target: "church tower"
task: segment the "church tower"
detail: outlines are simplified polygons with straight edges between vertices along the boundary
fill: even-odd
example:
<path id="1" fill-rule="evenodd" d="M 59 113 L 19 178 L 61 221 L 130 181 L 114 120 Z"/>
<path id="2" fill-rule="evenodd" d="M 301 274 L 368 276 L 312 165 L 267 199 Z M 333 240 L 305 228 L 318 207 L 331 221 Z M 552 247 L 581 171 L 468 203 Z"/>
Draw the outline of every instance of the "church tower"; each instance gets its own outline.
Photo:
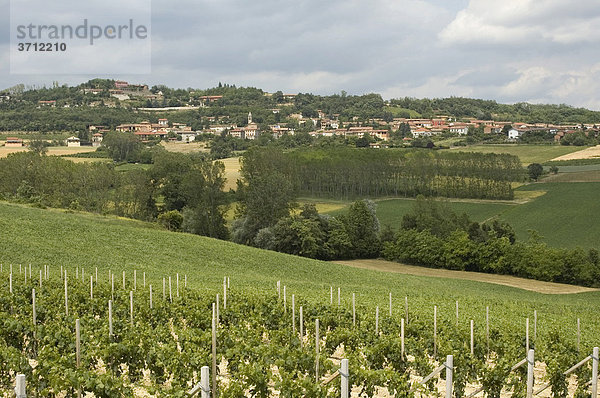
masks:
<path id="1" fill-rule="evenodd" d="M 248 114 L 248 124 L 252 124 L 252 115 L 250 111 Z"/>

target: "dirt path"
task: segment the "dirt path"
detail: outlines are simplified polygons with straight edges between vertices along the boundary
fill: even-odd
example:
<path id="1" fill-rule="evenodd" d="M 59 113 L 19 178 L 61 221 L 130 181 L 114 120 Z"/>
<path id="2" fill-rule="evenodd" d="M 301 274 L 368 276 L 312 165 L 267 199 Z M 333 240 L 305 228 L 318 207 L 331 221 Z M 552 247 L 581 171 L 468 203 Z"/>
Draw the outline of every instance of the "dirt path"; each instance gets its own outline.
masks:
<path id="1" fill-rule="evenodd" d="M 353 260 L 351 261 L 336 261 L 336 263 L 353 267 L 380 271 L 422 276 L 469 280 L 481 282 L 492 283 L 513 287 L 546 294 L 566 294 L 599 291 L 596 289 L 557 283 L 539 281 L 504 275 L 498 275 L 474 272 L 457 271 L 422 267 L 402 264 L 383 260 Z"/>

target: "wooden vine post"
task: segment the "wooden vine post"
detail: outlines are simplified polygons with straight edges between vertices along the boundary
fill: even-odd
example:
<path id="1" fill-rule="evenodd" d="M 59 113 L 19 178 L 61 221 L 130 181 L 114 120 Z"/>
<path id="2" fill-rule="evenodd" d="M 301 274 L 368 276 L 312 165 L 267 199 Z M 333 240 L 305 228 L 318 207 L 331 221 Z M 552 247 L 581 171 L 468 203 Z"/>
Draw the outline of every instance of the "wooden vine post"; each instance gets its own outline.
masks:
<path id="1" fill-rule="evenodd" d="M 217 377 L 216 370 L 217 366 L 216 361 L 217 363 L 216 352 L 216 329 L 217 325 L 216 320 L 216 305 L 214 302 L 212 305 L 212 398 L 216 398 L 217 394 L 216 393 L 216 375 Z"/>
<path id="2" fill-rule="evenodd" d="M 315 381 L 318 385 L 319 381 L 319 351 L 320 347 L 319 328 L 319 319 L 316 319 L 315 324 L 315 351 L 316 355 L 315 364 Z"/>
<path id="3" fill-rule="evenodd" d="M 357 326 L 356 325 L 356 317 L 355 300 L 355 293 L 353 293 L 352 296 L 352 311 L 353 327 Z"/>

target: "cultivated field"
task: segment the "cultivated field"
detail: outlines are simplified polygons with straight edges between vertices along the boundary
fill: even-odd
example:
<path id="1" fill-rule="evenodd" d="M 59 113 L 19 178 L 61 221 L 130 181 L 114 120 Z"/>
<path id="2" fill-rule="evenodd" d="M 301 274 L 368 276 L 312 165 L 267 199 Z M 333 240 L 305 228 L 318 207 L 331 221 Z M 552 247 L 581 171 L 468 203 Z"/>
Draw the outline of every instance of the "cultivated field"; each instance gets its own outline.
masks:
<path id="1" fill-rule="evenodd" d="M 587 148 L 556 157 L 550 160 L 559 161 L 579 159 L 585 159 L 600 158 L 600 145 L 598 145 L 593 147 Z"/>
<path id="2" fill-rule="evenodd" d="M 233 158 L 220 159 L 219 161 L 223 162 L 225 166 L 225 176 L 227 179 L 224 189 L 225 191 L 229 191 L 231 189 L 235 190 L 237 187 L 236 181 L 240 178 L 240 157 L 231 157 Z"/>
<path id="3" fill-rule="evenodd" d="M 67 155 L 81 153 L 94 152 L 98 148 L 85 146 L 81 147 L 72 147 L 60 146 L 58 147 L 49 147 L 47 154 L 57 156 Z M 29 149 L 26 147 L 10 147 L 0 146 L 0 158 L 5 157 L 12 153 L 23 152 Z"/>
<path id="4" fill-rule="evenodd" d="M 449 149 L 455 151 L 491 153 L 506 153 L 518 156 L 523 164 L 525 166 L 532 163 L 542 163 L 556 158 L 560 156 L 569 154 L 574 152 L 581 151 L 580 147 L 565 146 L 557 145 L 528 145 L 506 144 L 499 144 L 497 145 L 476 145 Z"/>
<path id="5" fill-rule="evenodd" d="M 531 230 L 537 231 L 545 242 L 552 246 L 569 248 L 578 247 L 600 249 L 600 224 L 593 222 L 592 216 L 600 213 L 600 203 L 597 199 L 600 188 L 600 171 L 593 171 L 561 173 L 549 176 L 541 182 L 524 185 L 516 189 L 514 201 L 507 202 L 497 201 L 478 201 L 474 200 L 460 201 L 452 199 L 446 201 L 450 208 L 458 213 L 466 213 L 472 220 L 480 222 L 495 218 L 507 221 L 515 230 L 519 240 L 529 240 Z M 377 215 L 382 226 L 388 225 L 398 230 L 404 215 L 411 211 L 414 205 L 414 199 L 395 199 L 377 200 Z M 327 211 L 322 211 L 334 216 L 346 213 L 351 203 L 347 202 L 343 207 Z"/>
<path id="6" fill-rule="evenodd" d="M 206 143 L 202 142 L 192 142 L 188 143 L 176 141 L 177 142 L 167 141 L 161 141 L 160 145 L 161 145 L 167 150 L 173 152 L 184 153 L 203 152 L 207 152 Z"/>

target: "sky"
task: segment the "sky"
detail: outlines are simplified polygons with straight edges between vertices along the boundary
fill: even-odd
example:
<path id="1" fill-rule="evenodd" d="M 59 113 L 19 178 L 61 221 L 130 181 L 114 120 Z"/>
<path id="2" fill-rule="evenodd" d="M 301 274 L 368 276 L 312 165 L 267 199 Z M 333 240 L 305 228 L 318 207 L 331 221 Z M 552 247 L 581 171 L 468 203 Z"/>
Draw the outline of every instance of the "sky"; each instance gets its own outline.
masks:
<path id="1" fill-rule="evenodd" d="M 53 82 L 77 84 L 95 77 L 122 79 L 135 83 L 158 84 L 181 88 L 213 88 L 218 82 L 258 87 L 270 92 L 281 90 L 286 93 L 309 92 L 320 94 L 339 93 L 343 90 L 351 94 L 380 93 L 385 99 L 402 97 L 433 98 L 456 96 L 490 99 L 505 103 L 521 102 L 566 104 L 600 110 L 600 7 L 597 0 L 296 0 L 151 0 L 151 74 L 90 75 L 58 74 L 29 75 L 11 74 L 9 66 L 10 30 L 9 0 L 0 0 L 0 89 L 19 83 L 30 85 L 49 85 Z M 111 52 L 98 50 L 97 60 L 109 59 Z M 73 1 L 73 7 L 86 8 L 86 1 Z"/>

